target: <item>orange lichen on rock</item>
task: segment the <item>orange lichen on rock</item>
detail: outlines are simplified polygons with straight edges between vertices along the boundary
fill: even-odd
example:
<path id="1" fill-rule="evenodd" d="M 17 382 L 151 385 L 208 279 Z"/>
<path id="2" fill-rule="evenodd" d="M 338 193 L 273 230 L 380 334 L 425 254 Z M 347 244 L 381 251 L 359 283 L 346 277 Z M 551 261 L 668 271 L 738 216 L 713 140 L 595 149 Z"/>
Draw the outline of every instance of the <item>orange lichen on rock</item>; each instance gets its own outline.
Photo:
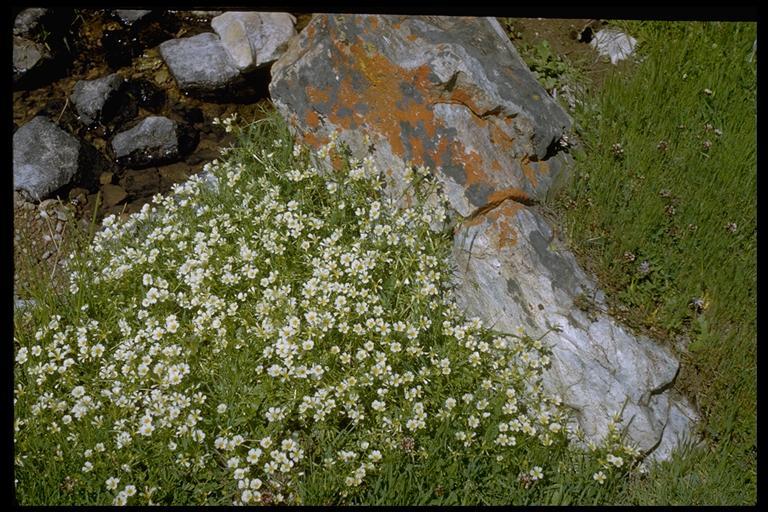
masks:
<path id="1" fill-rule="evenodd" d="M 538 186 L 538 179 L 536 176 L 536 171 L 531 167 L 529 158 L 527 155 L 522 158 L 521 163 L 521 167 L 525 176 L 529 182 L 534 188 Z"/>
<path id="2" fill-rule="evenodd" d="M 545 174 L 545 175 L 549 173 L 549 163 L 545 161 L 539 161 L 535 162 L 537 168 L 534 168 L 531 161 L 527 155 L 521 159 L 521 167 L 523 170 L 525 176 L 535 189 L 538 185 L 538 175 Z"/>
<path id="3" fill-rule="evenodd" d="M 463 223 L 466 227 L 479 225 L 483 223 L 487 223 L 490 225 L 485 229 L 493 245 L 500 249 L 514 246 L 517 242 L 517 232 L 513 224 L 513 220 L 519 211 L 526 206 L 513 200 L 507 199 L 498 204 L 489 205 L 489 208 L 484 208 Z"/>

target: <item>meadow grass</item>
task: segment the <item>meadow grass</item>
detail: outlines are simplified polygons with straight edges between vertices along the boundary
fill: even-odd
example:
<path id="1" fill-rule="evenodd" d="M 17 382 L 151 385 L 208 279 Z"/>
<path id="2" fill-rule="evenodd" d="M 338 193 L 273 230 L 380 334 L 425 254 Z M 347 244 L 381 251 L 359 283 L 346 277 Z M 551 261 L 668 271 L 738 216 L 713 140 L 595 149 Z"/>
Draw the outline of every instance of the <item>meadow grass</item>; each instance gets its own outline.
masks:
<path id="1" fill-rule="evenodd" d="M 15 313 L 15 460 L 17 497 L 20 504 L 215 504 L 279 502 L 317 504 L 731 504 L 755 502 L 754 357 L 754 58 L 749 62 L 754 26 L 634 24 L 628 28 L 641 40 L 642 63 L 629 74 L 608 79 L 601 95 L 577 115 L 584 147 L 576 183 L 560 203 L 574 248 L 616 299 L 616 313 L 635 326 L 693 336 L 681 380 L 705 412 L 707 449 L 689 449 L 646 474 L 633 470 L 633 449 L 622 445 L 620 431 L 593 450 L 575 449 L 566 414 L 536 386 L 547 350 L 523 334 L 502 337 L 466 319 L 450 305 L 444 262 L 451 239 L 427 227 L 440 213 L 419 206 L 403 224 L 384 202 L 374 169 L 357 161 L 342 167 L 337 178 L 317 174 L 304 154 L 297 154 L 284 125 L 275 115 L 245 127 L 238 142 L 210 170 L 218 179 L 215 189 L 194 181 L 129 220 L 108 225 L 95 243 L 75 252 L 67 270 L 76 271 L 69 291 L 40 283 L 29 291 L 39 305 Z M 355 319 L 366 333 L 354 336 L 316 326 L 307 314 L 355 317 L 338 297 L 352 303 L 366 278 L 380 287 Z M 347 280 L 333 270 L 359 261 L 359 274 Z M 391 228 L 392 244 L 373 243 Z M 414 172 L 414 188 L 430 183 Z M 501 434 L 515 435 L 516 443 L 500 442 Z M 308 297 L 303 285 L 318 277 Z M 621 463 L 609 463 L 608 454 L 624 457 Z M 380 232 L 364 242 L 360 234 Z M 507 359 L 512 372 L 497 364 Z M 371 375 L 384 376 L 369 386 Z"/>
<path id="2" fill-rule="evenodd" d="M 659 467 L 647 477 L 618 489 L 614 500 L 642 504 L 754 504 L 756 497 L 756 68 L 755 23 L 695 22 L 625 22 L 618 25 L 638 39 L 638 63 L 613 72 L 594 96 L 583 101 L 575 115 L 582 148 L 576 155 L 576 176 L 569 190 L 555 201 L 571 246 L 583 264 L 594 272 L 612 300 L 613 313 L 633 327 L 677 346 L 682 367 L 677 386 L 699 406 L 704 418 L 701 433 L 706 445 Z M 676 341 L 688 342 L 685 351 Z"/>
<path id="3" fill-rule="evenodd" d="M 342 146 L 331 145 L 313 154 L 292 143 L 284 123 L 275 114 L 243 127 L 225 119 L 226 128 L 239 134 L 239 142 L 207 168 L 213 178 L 194 178 L 123 221 L 108 216 L 90 244 L 71 255 L 69 288 L 31 287 L 31 299 L 48 298 L 15 314 L 15 465 L 19 504 L 273 504 L 417 503 L 472 504 L 597 502 L 632 470 L 639 454 L 609 422 L 609 436 L 586 452 L 574 447 L 583 437 L 557 399 L 543 392 L 541 377 L 550 360 L 547 347 L 522 333 L 494 333 L 463 314 L 453 302 L 448 261 L 450 232 L 444 203 L 424 200 L 436 187 L 427 169 L 409 169 L 414 206 L 401 208 L 385 196 L 385 181 L 370 159 L 351 161 Z M 336 167 L 320 172 L 315 163 L 325 160 Z"/>

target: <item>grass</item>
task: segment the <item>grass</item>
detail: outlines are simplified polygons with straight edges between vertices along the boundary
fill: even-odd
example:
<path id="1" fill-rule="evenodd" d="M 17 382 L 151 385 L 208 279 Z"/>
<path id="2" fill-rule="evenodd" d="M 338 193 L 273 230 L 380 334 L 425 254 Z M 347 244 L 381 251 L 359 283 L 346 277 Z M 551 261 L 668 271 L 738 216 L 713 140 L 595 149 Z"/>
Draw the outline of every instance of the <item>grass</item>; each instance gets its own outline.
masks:
<path id="1" fill-rule="evenodd" d="M 317 233 L 326 238 L 335 227 L 343 230 L 342 253 L 361 237 L 358 208 L 367 214 L 378 191 L 376 181 L 327 187 L 328 176 L 307 176 L 298 183 L 285 178 L 292 170 L 312 168 L 308 161 L 295 156 L 285 126 L 275 117 L 246 126 L 239 143 L 212 169 L 220 184 L 217 191 L 195 185 L 179 196 L 183 204 L 158 200 L 155 215 L 140 214 L 121 224 L 71 261 L 77 287 L 67 291 L 40 284 L 28 290 L 39 305 L 14 315 L 16 356 L 26 350 L 15 367 L 16 489 L 20 504 L 103 504 L 115 502 L 173 504 L 229 504 L 243 499 L 234 468 L 266 437 L 299 442 L 305 453 L 292 470 L 262 474 L 262 459 L 249 476 L 261 475 L 260 499 L 313 504 L 738 504 L 755 502 L 755 139 L 754 120 L 754 59 L 749 61 L 755 25 L 632 23 L 626 28 L 640 40 L 641 64 L 607 80 L 596 101 L 584 104 L 577 116 L 583 147 L 573 188 L 558 203 L 573 246 L 583 262 L 598 274 L 614 302 L 614 312 L 635 327 L 668 337 L 688 334 L 692 339 L 679 383 L 703 408 L 706 449 L 688 449 L 645 475 L 632 469 L 630 452 L 620 445 L 620 432 L 594 451 L 577 450 L 563 428 L 553 435 L 533 417 L 549 406 L 557 422 L 566 420 L 544 396 L 493 366 L 506 352 L 496 347 L 477 369 L 468 364 L 468 351 L 456 335 L 439 328 L 446 317 L 480 341 L 492 343 L 499 334 L 469 325 L 446 304 L 429 300 L 414 289 L 434 279 L 441 294 L 447 292 L 418 251 L 398 243 L 388 249 L 366 241 L 384 257 L 370 273 L 390 322 L 401 319 L 421 326 L 415 342 L 449 361 L 453 373 L 443 376 L 429 358 L 410 360 L 372 333 L 398 374 L 425 368 L 432 375 L 421 391 L 429 420 L 424 428 L 404 426 L 415 410 L 412 398 L 387 400 L 400 430 L 382 429 L 380 421 L 355 423 L 339 410 L 324 421 L 307 421 L 294 411 L 284 420 L 264 421 L 267 406 L 295 406 L 311 390 L 304 381 L 264 377 L 277 340 L 259 323 L 267 316 L 283 327 L 291 315 L 302 316 L 308 304 L 266 297 L 269 283 L 254 287 L 273 270 L 281 274 L 278 284 L 296 287 L 340 254 L 306 262 L 289 234 L 291 228 L 267 212 L 296 200 L 300 212 L 329 220 Z M 359 403 L 371 417 L 372 389 L 341 382 L 352 374 L 364 382 L 372 369 L 353 358 L 341 363 L 328 355 L 334 342 L 354 356 L 366 340 L 314 333 L 324 350 L 311 357 L 328 367 L 324 381 L 341 402 Z M 505 419 L 503 388 L 515 387 L 522 417 L 530 417 L 537 434 L 516 433 L 517 445 L 501 450 L 495 442 Z M 151 363 L 190 364 L 190 373 L 176 389 L 160 376 L 140 379 L 139 367 L 156 334 L 160 351 Z M 169 394 L 174 389 L 192 402 L 180 417 L 198 407 L 200 418 L 186 429 L 169 415 L 170 427 L 161 424 L 170 407 L 151 393 Z M 82 419 L 65 422 L 83 385 L 88 397 L 112 389 L 117 379 L 124 385 Z M 356 451 L 361 459 L 376 447 L 383 457 L 360 482 L 346 483 L 358 465 L 344 462 L 339 450 Z M 422 256 L 444 257 L 450 241 L 415 221 Z M 476 412 L 475 400 L 487 395 L 489 416 L 475 431 L 478 440 L 465 446 L 455 436 Z M 174 300 L 139 305 L 150 296 L 143 274 L 166 279 Z M 230 283 L 233 266 L 246 262 L 259 267 L 255 281 Z M 180 266 L 206 254 L 210 263 L 199 282 Z M 153 416 L 155 431 L 147 437 L 137 431 L 153 403 L 165 411 Z M 535 341 L 520 335 L 511 350 L 538 351 Z M 119 431 L 133 433 L 132 444 L 118 449 L 115 440 Z M 38 382 L 40 365 L 48 361 L 55 376 Z M 104 344 L 103 360 L 77 354 Z M 608 452 L 626 457 L 621 468 L 606 462 Z M 449 394 L 460 402 L 452 413 L 442 405 Z M 535 384 L 538 372 L 523 366 L 524 379 Z M 171 332 L 167 315 L 178 315 L 179 329 Z M 104 486 L 109 476 L 122 479 L 113 490 Z M 604 485 L 594 481 L 599 470 L 609 474 Z M 543 479 L 530 478 L 535 466 L 543 469 Z M 76 362 L 67 369 L 65 344 Z M 274 201 L 268 200 L 269 188 L 279 185 Z M 459 398 L 467 391 L 476 395 L 466 404 Z M 383 208 L 385 218 L 395 226 L 396 217 Z M 349 385 L 359 396 L 338 390 Z M 244 245 L 257 252 L 243 257 Z M 203 304 L 187 302 L 198 294 Z M 237 303 L 237 314 L 224 314 Z"/>
<path id="2" fill-rule="evenodd" d="M 383 503 L 503 504 L 597 502 L 631 471 L 637 452 L 622 443 L 621 432 L 614 430 L 604 443 L 585 453 L 573 446 L 580 433 L 570 429 L 568 413 L 540 387 L 546 349 L 525 334 L 498 334 L 463 316 L 451 299 L 447 261 L 452 225 L 437 233 L 428 227 L 445 216 L 444 206 L 418 201 L 412 208 L 398 210 L 384 199 L 381 176 L 371 163 L 345 160 L 343 147 L 331 148 L 336 168 L 319 174 L 312 162 L 326 157 L 322 151 L 311 157 L 293 145 L 284 123 L 275 115 L 244 127 L 239 142 L 209 168 L 219 184 L 212 188 L 195 179 L 122 222 L 109 216 L 94 241 L 71 259 L 69 289 L 30 288 L 32 298 L 50 297 L 15 315 L 15 466 L 20 504 L 174 504 L 291 503 L 324 504 Z M 413 170 L 411 193 L 422 198 L 435 186 L 424 169 Z M 606 474 L 606 484 L 592 478 L 597 472 Z"/>
<path id="3" fill-rule="evenodd" d="M 620 25 L 639 40 L 640 63 L 608 77 L 594 100 L 583 102 L 575 117 L 583 146 L 578 155 L 574 184 L 557 202 L 573 250 L 597 276 L 613 301 L 614 313 L 633 327 L 665 340 L 690 340 L 686 351 L 681 352 L 682 369 L 677 386 L 697 403 L 705 419 L 701 432 L 707 447 L 665 464 L 644 480 L 627 486 L 616 498 L 639 504 L 754 504 L 756 495 L 756 56 L 753 49 L 757 25 L 748 23 L 628 22 Z"/>

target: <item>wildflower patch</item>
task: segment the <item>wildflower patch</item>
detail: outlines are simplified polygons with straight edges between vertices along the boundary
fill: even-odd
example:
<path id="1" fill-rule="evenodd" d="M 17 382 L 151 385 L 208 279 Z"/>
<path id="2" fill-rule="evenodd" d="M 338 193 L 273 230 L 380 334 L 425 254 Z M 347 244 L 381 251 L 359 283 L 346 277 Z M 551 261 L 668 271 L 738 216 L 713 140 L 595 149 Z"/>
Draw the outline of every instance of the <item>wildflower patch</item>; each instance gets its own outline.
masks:
<path id="1" fill-rule="evenodd" d="M 344 503 L 357 499 L 387 464 L 407 454 L 428 460 L 434 439 L 443 439 L 459 459 L 494 456 L 517 471 L 522 464 L 536 478 L 546 478 L 546 458 L 530 462 L 531 446 L 564 446 L 568 441 L 568 420 L 557 399 L 544 393 L 540 380 L 548 355 L 540 342 L 522 335 L 504 335 L 487 330 L 478 319 L 467 319 L 453 302 L 446 264 L 449 240 L 428 226 L 445 218 L 445 205 L 423 202 L 402 210 L 383 194 L 382 173 L 367 161 L 346 160 L 344 168 L 322 172 L 312 166 L 308 152 L 288 141 L 285 132 L 269 147 L 255 145 L 259 124 L 240 134 L 249 142 L 227 150 L 226 160 L 208 166 L 219 184 L 215 189 L 196 177 L 122 222 L 108 217 L 86 255 L 70 264 L 71 287 L 62 313 L 19 330 L 16 336 L 16 468 L 18 501 L 81 504 L 267 504 L 312 501 L 305 482 L 319 478 Z M 416 169 L 411 186 L 418 196 L 432 193 L 426 169 Z M 331 147 L 325 150 L 343 155 L 343 148 Z"/>

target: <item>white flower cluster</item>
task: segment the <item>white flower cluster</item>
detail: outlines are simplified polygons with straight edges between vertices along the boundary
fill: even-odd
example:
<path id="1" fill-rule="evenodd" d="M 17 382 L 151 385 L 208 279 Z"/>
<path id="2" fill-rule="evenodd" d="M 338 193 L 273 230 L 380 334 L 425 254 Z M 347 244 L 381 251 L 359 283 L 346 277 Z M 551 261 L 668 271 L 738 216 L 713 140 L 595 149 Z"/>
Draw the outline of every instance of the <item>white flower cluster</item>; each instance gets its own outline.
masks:
<path id="1" fill-rule="evenodd" d="M 420 446 L 446 424 L 461 451 L 502 454 L 524 441 L 549 445 L 565 437 L 567 420 L 557 400 L 544 394 L 539 378 L 549 359 L 540 342 L 528 338 L 494 335 L 476 319 L 466 319 L 452 301 L 445 259 L 447 240 L 429 229 L 431 223 L 445 219 L 445 205 L 424 202 L 396 209 L 370 159 L 322 172 L 312 166 L 306 152 L 287 145 L 270 148 L 287 154 L 292 167 L 287 170 L 266 149 L 232 148 L 226 161 L 208 165 L 220 185 L 214 192 L 195 177 L 123 222 L 107 217 L 81 270 L 72 274 L 73 301 L 92 303 L 69 318 L 54 317 L 16 356 L 18 380 L 28 383 L 17 407 L 28 426 L 17 433 L 17 446 L 24 450 L 30 438 L 44 432 L 73 458 L 90 448 L 87 471 L 107 475 L 107 490 L 117 491 L 119 482 L 130 482 L 113 497 L 116 504 L 127 504 L 137 496 L 134 485 L 158 486 L 158 493 L 171 493 L 160 482 L 139 480 L 152 471 L 131 472 L 139 460 L 182 471 L 184 480 L 219 481 L 218 495 L 201 498 L 215 504 L 236 495 L 235 504 L 298 503 L 297 487 L 311 460 L 331 468 L 343 493 L 354 493 L 391 453 Z M 322 153 L 342 152 L 333 141 Z M 539 466 L 532 477 L 543 478 Z"/>

